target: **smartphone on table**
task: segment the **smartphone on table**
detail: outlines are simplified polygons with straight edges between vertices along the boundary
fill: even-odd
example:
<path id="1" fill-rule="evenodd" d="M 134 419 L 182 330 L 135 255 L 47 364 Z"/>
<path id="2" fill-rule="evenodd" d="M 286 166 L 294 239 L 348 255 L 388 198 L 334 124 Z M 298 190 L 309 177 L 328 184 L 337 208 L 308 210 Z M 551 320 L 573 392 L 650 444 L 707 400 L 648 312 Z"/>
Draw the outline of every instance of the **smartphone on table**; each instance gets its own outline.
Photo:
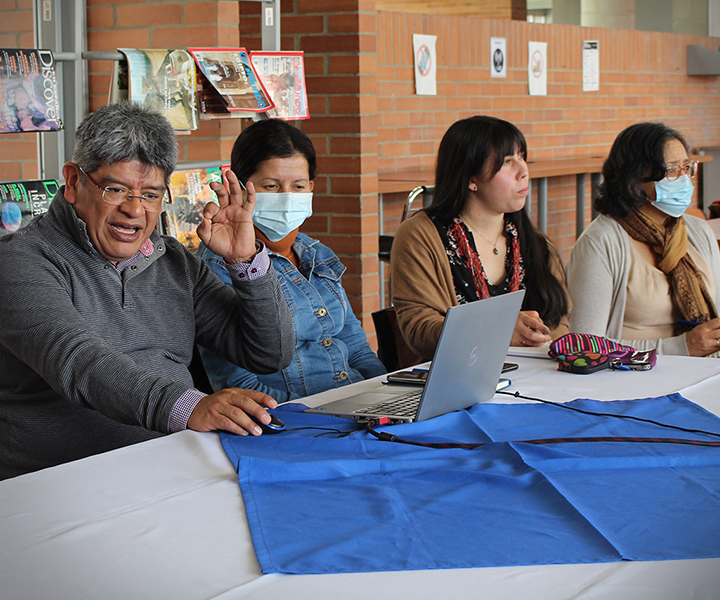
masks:
<path id="1" fill-rule="evenodd" d="M 387 383 L 396 383 L 414 385 L 424 385 L 427 379 L 428 369 L 424 368 L 415 368 L 417 369 L 405 370 L 389 374 L 387 377 Z M 514 363 L 508 363 L 504 363 L 501 373 L 504 373 L 518 369 L 518 365 Z"/>

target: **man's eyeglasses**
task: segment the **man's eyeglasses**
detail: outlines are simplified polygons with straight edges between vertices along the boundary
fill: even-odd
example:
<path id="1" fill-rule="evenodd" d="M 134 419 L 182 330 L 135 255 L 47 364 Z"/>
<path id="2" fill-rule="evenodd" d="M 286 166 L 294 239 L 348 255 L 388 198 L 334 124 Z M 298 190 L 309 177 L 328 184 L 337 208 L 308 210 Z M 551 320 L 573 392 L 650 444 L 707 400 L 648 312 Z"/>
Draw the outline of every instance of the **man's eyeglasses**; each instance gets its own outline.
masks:
<path id="1" fill-rule="evenodd" d="M 682 167 L 678 166 L 671 166 L 666 169 L 666 177 L 668 181 L 675 181 L 682 175 L 687 175 L 691 178 L 695 177 L 697 173 L 698 161 L 691 161 Z"/>
<path id="2" fill-rule="evenodd" d="M 116 205 L 120 205 L 134 197 L 139 198 L 146 211 L 153 212 L 159 212 L 162 208 L 163 200 L 172 203 L 171 191 L 166 187 L 165 194 L 153 193 L 147 193 L 140 195 L 132 195 L 128 189 L 122 186 L 115 185 L 104 187 L 100 184 L 77 164 L 79 170 L 87 177 L 89 181 L 102 191 L 102 200 L 109 204 Z"/>

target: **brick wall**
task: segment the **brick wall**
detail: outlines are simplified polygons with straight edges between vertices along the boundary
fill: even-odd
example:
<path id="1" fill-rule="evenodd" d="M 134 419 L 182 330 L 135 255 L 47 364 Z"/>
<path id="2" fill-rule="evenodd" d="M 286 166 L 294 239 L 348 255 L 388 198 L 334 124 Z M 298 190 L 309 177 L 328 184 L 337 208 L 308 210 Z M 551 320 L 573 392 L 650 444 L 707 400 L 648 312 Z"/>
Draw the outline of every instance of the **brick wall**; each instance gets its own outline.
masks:
<path id="1" fill-rule="evenodd" d="M 55 135 L 51 133 L 44 134 L 30 133 L 22 134 L 2 134 L 0 141 L 0 181 L 9 180 L 36 179 L 38 175 L 38 145 L 37 140 L 39 135 Z M 33 28 L 33 0 L 0 0 L 0 48 L 35 48 Z"/>
<path id="2" fill-rule="evenodd" d="M 720 39 L 676 34 L 603 29 L 564 25 L 544 25 L 515 21 L 437 15 L 416 15 L 380 11 L 378 15 L 378 172 L 433 168 L 437 145 L 447 127 L 457 120 L 474 114 L 488 114 L 514 122 L 527 137 L 530 160 L 572 157 L 605 156 L 616 135 L 629 124 L 644 120 L 659 120 L 681 131 L 695 147 L 720 145 L 720 79 L 716 77 L 690 77 L 686 75 L 686 45 L 695 43 L 714 50 Z M 575 177 L 551 178 L 548 183 L 548 232 L 566 260 L 575 238 Z M 438 35 L 438 97 L 416 96 L 413 92 L 412 33 Z M 548 42 L 548 96 L 529 97 L 527 82 L 527 41 Z M 600 40 L 600 92 L 582 92 L 582 40 Z M 507 79 L 490 79 L 489 37 L 504 37 L 507 41 Z M 397 226 L 403 195 L 395 194 L 386 199 L 384 230 L 391 234 Z"/>

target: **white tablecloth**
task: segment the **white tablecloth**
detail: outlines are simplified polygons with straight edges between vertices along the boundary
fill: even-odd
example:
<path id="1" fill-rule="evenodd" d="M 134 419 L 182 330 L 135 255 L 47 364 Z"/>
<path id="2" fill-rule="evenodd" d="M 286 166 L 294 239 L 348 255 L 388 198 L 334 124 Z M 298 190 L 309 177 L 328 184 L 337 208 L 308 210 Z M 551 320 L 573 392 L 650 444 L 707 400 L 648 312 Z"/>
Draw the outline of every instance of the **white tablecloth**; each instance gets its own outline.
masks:
<path id="1" fill-rule="evenodd" d="M 261 575 L 254 555 L 236 476 L 215 434 L 201 434 L 187 431 L 31 474 L 0 482 L 0 600 L 75 599 L 259 599 L 418 599 L 471 598 L 499 600 L 628 599 L 720 599 L 720 559 L 391 572 L 315 576 Z M 626 399 L 659 396 L 674 391 L 720 415 L 720 360 L 661 356 L 655 369 L 649 372 L 602 372 L 587 376 L 559 373 L 553 360 L 512 356 L 507 359 L 520 364 L 520 370 L 511 373 L 514 391 L 563 402 L 579 397 L 599 399 Z M 310 405 L 347 393 L 347 388 L 305 399 Z M 352 392 L 374 383 L 366 382 L 352 387 Z M 510 398 L 497 396 L 493 401 L 512 402 Z"/>

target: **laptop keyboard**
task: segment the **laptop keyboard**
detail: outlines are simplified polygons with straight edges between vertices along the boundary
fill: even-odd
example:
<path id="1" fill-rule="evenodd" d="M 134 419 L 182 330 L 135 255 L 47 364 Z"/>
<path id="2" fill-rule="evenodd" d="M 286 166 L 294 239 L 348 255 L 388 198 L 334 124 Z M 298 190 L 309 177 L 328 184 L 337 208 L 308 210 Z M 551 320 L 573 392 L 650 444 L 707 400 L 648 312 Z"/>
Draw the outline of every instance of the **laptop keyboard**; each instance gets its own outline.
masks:
<path id="1" fill-rule="evenodd" d="M 413 417 L 416 415 L 419 403 L 423 390 L 419 389 L 400 396 L 394 399 L 379 402 L 369 407 L 352 411 L 356 414 L 376 414 L 403 417 Z"/>

